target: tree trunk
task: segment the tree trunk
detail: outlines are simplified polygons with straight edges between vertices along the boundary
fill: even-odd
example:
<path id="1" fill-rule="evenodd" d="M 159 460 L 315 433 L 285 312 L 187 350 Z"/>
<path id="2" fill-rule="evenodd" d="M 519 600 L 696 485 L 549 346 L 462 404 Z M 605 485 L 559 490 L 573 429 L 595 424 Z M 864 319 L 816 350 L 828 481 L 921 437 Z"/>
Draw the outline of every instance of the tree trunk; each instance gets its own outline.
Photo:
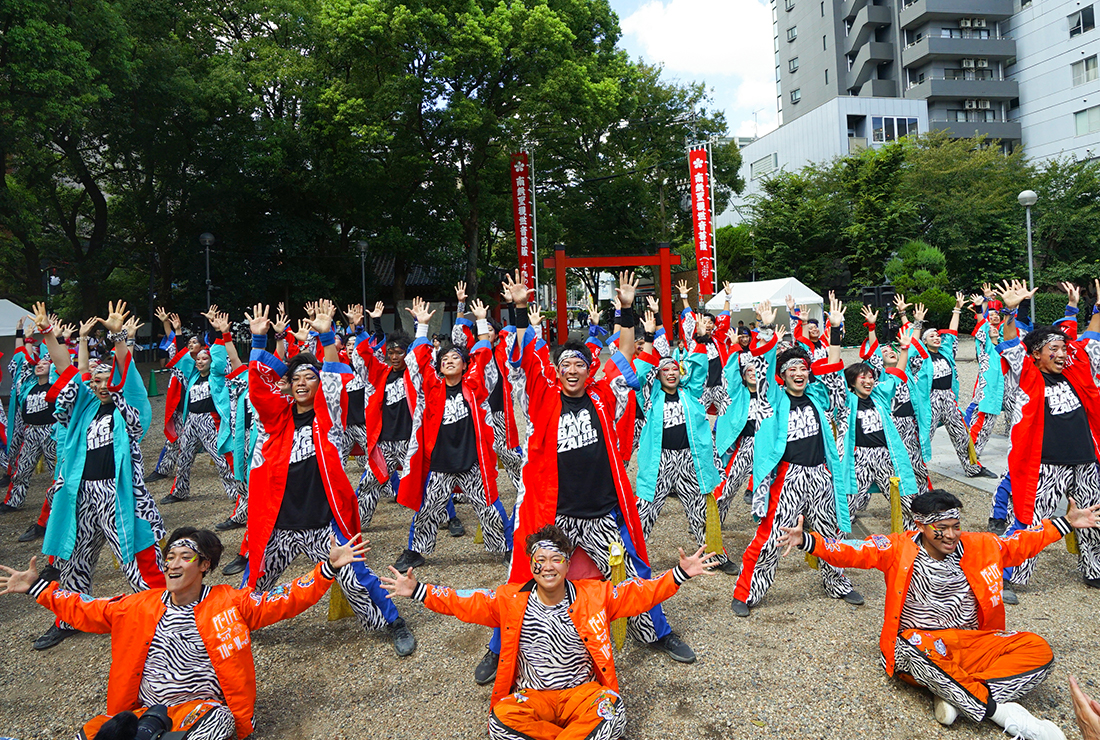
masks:
<path id="1" fill-rule="evenodd" d="M 467 295 L 472 296 L 478 295 L 478 276 L 477 272 L 479 257 L 479 216 L 477 203 L 470 201 L 471 211 L 464 223 L 464 235 L 467 251 L 467 267 L 466 271 Z"/>

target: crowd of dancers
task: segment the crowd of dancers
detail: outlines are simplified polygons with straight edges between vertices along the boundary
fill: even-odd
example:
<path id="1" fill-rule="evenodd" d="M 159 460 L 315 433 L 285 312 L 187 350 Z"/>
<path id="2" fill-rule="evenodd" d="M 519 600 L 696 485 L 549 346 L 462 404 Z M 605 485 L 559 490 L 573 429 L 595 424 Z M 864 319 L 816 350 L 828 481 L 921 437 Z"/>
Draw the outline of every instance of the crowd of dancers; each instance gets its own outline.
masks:
<path id="1" fill-rule="evenodd" d="M 255 682 L 248 631 L 302 612 L 335 583 L 363 629 L 388 631 L 398 656 L 413 654 L 417 641 L 392 597 L 412 597 L 435 611 L 495 628 L 473 680 L 493 686 L 489 731 L 492 738 L 620 738 L 626 723 L 612 658 L 612 622 L 625 619 L 624 633 L 683 664 L 695 661 L 695 652 L 670 626 L 660 605 L 691 577 L 718 572 L 732 577 L 732 614 L 748 618 L 773 584 L 782 550 L 798 547 L 815 557 L 826 594 L 853 605 L 864 604 L 843 568 L 882 569 L 889 584 L 881 646 L 885 671 L 931 690 L 938 722 L 990 720 L 1026 738 L 1060 738 L 1062 730 L 1014 703 L 1050 674 L 1054 654 L 1037 634 L 1005 632 L 1004 604 L 1018 601 L 1011 587 L 1028 583 L 1042 548 L 1070 535 L 1085 585 L 1100 589 L 1100 391 L 1100 302 L 1078 337 L 1079 288 L 1068 283 L 1065 318 L 1051 326 L 1025 326 L 1016 311 L 1035 292 L 1014 281 L 957 299 L 947 328 L 927 326 L 925 309 L 896 298 L 897 336 L 878 337 L 876 312 L 862 309 L 868 337 L 847 367 L 840 358 L 847 310 L 833 296 L 821 321 L 787 299 L 788 327 L 769 303 L 758 304 L 753 327 L 730 326 L 731 287 L 725 286 L 726 310 L 715 315 L 693 308 L 687 284 L 676 285 L 684 310 L 665 327 L 654 300 L 636 317 L 636 277 L 620 274 L 610 328 L 591 307 L 588 336 L 551 347 L 542 337 L 543 316 L 516 273 L 502 284 L 504 326 L 458 284 L 458 318 L 448 338 L 428 338 L 434 313 L 421 298 L 411 302 L 412 335 L 383 329 L 384 304 L 337 309 L 328 299 L 308 304 L 295 332 L 286 311 L 256 304 L 244 317 L 252 336 L 247 364 L 238 356 L 229 316 L 214 306 L 204 315 L 211 330 L 184 339 L 179 318 L 159 308 L 170 379 L 163 424 L 165 446 L 147 477 L 140 443 L 153 425 L 151 407 L 131 350 L 141 323 L 119 302 L 103 317 L 65 326 L 39 303 L 8 367 L 13 385 L 6 422 L 8 489 L 0 511 L 19 511 L 40 458 L 54 477 L 39 516 L 19 541 L 42 539 L 47 567 L 3 568 L 0 593 L 30 593 L 58 617 L 33 646 L 48 650 L 79 630 L 111 633 L 114 653 L 106 714 L 86 724 L 80 737 L 127 737 L 134 723 L 155 720 L 193 740 L 243 737 L 252 731 Z M 484 549 L 508 566 L 506 587 L 473 593 L 418 582 L 414 574 L 436 550 L 440 530 L 463 535 L 455 501 L 473 507 Z M 203 586 L 203 576 L 221 564 L 222 544 L 214 532 L 187 526 L 168 535 L 159 510 L 191 497 L 191 469 L 200 450 L 211 456 L 230 506 L 215 531 L 246 528 L 242 546 L 222 572 L 242 575 L 241 589 Z M 985 533 L 962 532 L 958 499 L 932 486 L 928 471 L 933 434 L 943 426 L 967 476 L 1001 477 Z M 367 565 L 362 537 L 383 500 L 393 500 L 411 510 L 407 547 L 380 578 Z M 679 498 L 694 547 L 664 576 L 653 578 L 645 545 L 670 495 Z M 960 315 L 974 312 L 978 375 L 970 408 L 960 409 L 956 358 Z M 897 520 L 892 533 L 844 541 L 876 490 L 891 500 Z M 91 599 L 94 569 L 106 543 L 136 594 L 114 599 Z M 739 500 L 757 529 L 740 559 L 722 546 L 721 525 Z M 991 471 L 979 459 L 1000 416 L 1011 437 L 1007 470 Z M 302 554 L 318 565 L 306 577 L 278 586 L 286 566 Z M 172 476 L 171 493 L 154 502 L 145 480 Z M 497 488 L 501 469 L 517 495 L 510 513 Z M 97 353 L 93 338 L 101 325 L 106 335 Z"/>

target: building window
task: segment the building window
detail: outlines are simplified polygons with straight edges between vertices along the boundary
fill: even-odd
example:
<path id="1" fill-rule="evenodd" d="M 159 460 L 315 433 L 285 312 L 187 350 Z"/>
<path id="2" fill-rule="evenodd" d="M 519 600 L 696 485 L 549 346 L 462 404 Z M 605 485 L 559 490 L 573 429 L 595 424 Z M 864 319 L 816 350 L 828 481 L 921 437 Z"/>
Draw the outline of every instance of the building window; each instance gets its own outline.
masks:
<path id="1" fill-rule="evenodd" d="M 824 71 L 824 84 L 827 86 L 829 83 L 829 70 L 826 68 Z"/>
<path id="2" fill-rule="evenodd" d="M 1100 106 L 1095 106 L 1075 113 L 1076 136 L 1080 136 L 1092 133 L 1100 132 Z"/>
<path id="3" fill-rule="evenodd" d="M 750 164 L 750 179 L 755 179 L 768 174 L 776 170 L 778 166 L 776 153 L 772 153 L 755 161 Z"/>
<path id="4" fill-rule="evenodd" d="M 1092 4 L 1067 17 L 1068 19 L 1070 28 L 1069 35 L 1071 38 L 1094 29 L 1095 25 L 1094 10 Z"/>
<path id="5" fill-rule="evenodd" d="M 791 91 L 790 96 L 792 103 L 798 103 L 801 98 L 801 94 L 800 87 Z"/>
<path id="6" fill-rule="evenodd" d="M 793 10 L 795 4 L 794 0 L 786 0 L 785 3 L 785 8 L 788 12 L 789 11 Z"/>
<path id="7" fill-rule="evenodd" d="M 793 73 L 798 71 L 799 67 L 799 57 L 795 57 L 790 59 L 788 64 L 789 72 Z"/>
<path id="8" fill-rule="evenodd" d="M 797 37 L 797 26 L 793 26 L 787 29 L 787 38 L 788 42 L 793 42 Z"/>
<path id="9" fill-rule="evenodd" d="M 950 122 L 967 122 L 971 123 L 986 122 L 994 122 L 997 120 L 995 111 L 991 109 L 989 110 L 960 110 L 956 109 L 947 111 L 947 120 Z"/>
<path id="10" fill-rule="evenodd" d="M 827 35 L 823 35 L 822 39 L 823 41 L 823 50 L 827 50 Z"/>
<path id="11" fill-rule="evenodd" d="M 916 135 L 918 131 L 918 119 L 911 117 L 880 117 L 874 116 L 872 120 L 873 142 L 891 142 L 909 135 Z"/>
<path id="12" fill-rule="evenodd" d="M 1076 86 L 1098 79 L 1098 59 L 1097 54 L 1074 63 L 1071 66 L 1073 81 L 1073 85 Z"/>

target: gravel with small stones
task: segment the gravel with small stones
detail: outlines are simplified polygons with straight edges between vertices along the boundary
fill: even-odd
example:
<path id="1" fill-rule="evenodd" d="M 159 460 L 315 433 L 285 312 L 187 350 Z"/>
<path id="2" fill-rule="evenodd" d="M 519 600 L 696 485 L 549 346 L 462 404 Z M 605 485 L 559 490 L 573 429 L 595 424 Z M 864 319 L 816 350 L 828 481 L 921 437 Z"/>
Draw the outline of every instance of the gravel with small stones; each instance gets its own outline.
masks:
<path id="1" fill-rule="evenodd" d="M 996 738 L 1000 729 L 959 720 L 950 730 L 934 723 L 931 695 L 886 676 L 877 661 L 885 584 L 877 572 L 849 571 L 854 585 L 867 599 L 857 608 L 825 596 L 818 576 L 799 554 L 782 559 L 775 584 L 749 619 L 737 619 L 729 609 L 735 578 L 721 574 L 691 580 L 664 607 L 672 627 L 697 651 L 698 662 L 685 666 L 630 641 L 616 657 L 620 685 L 628 710 L 627 737 L 636 740 L 675 738 Z M 313 738 L 484 738 L 490 688 L 474 685 L 471 672 L 484 653 L 490 630 L 432 613 L 410 600 L 398 604 L 420 644 L 413 656 L 398 659 L 385 632 L 365 633 L 352 618 L 330 624 L 326 599 L 303 615 L 253 633 L 258 686 L 256 709 L 257 740 Z M 50 626 L 51 616 L 25 596 L 0 597 L 0 734 L 23 740 L 71 737 L 83 721 L 104 710 L 111 644 L 106 636 L 81 634 L 44 653 L 31 650 L 31 641 Z M 1008 607 L 1008 629 L 1036 631 L 1050 642 L 1058 661 L 1049 679 L 1021 702 L 1034 713 L 1059 724 L 1071 738 L 1077 736 L 1066 678 L 1075 673 L 1098 695 L 1100 636 L 1095 616 L 1100 593 L 1085 588 L 1065 547 L 1057 543 L 1044 552 L 1031 587 L 1020 590 L 1020 606 Z M 458 506 L 469 533 L 457 540 L 441 530 L 437 549 L 419 572 L 420 579 L 466 588 L 495 586 L 507 579 L 506 567 L 473 542 L 476 521 L 468 504 Z M 194 499 L 162 508 L 169 529 L 186 524 L 212 526 L 232 511 L 208 458 L 199 457 L 192 480 Z M 367 560 L 377 571 L 393 561 L 406 544 L 410 511 L 383 500 L 367 535 L 373 544 Z M 0 564 L 22 567 L 41 545 L 14 542 L 36 516 L 46 487 L 46 475 L 36 475 L 24 510 L 0 517 Z M 676 547 L 691 545 L 679 503 L 670 500 L 648 546 L 654 571 L 660 573 L 677 563 Z M 985 528 L 989 495 L 945 478 L 933 481 L 959 495 L 965 505 L 964 523 L 974 530 Z M 747 545 L 754 530 L 746 505 L 734 504 L 724 532 L 726 548 L 736 559 Z M 128 587 L 106 552 L 94 580 L 95 595 L 127 593 Z M 889 530 L 886 500 L 877 496 L 859 522 L 873 532 Z M 964 339 L 959 364 L 964 398 L 969 398 L 975 371 L 972 344 Z M 157 456 L 163 437 L 155 428 L 143 445 L 148 470 Z M 223 534 L 227 563 L 240 545 L 243 529 Z M 510 510 L 515 493 L 504 474 L 499 477 L 500 492 Z M 306 572 L 312 565 L 299 557 L 288 569 L 287 578 Z M 157 500 L 169 491 L 170 479 L 149 485 Z M 164 396 L 153 398 L 154 418 L 161 418 Z M 209 578 L 214 583 L 240 583 L 218 573 Z M 358 462 L 350 463 L 349 475 L 360 475 Z"/>

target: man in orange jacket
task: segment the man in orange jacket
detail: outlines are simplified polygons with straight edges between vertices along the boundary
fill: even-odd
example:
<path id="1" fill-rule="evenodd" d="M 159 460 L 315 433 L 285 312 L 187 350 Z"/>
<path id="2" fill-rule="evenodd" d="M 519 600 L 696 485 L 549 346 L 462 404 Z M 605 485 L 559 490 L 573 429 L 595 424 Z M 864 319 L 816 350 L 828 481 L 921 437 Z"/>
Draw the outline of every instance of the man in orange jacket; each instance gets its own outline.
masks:
<path id="1" fill-rule="evenodd" d="M 882 570 L 888 587 L 880 646 L 884 670 L 906 682 L 927 687 L 935 696 L 935 718 L 942 724 L 951 725 L 960 711 L 976 723 L 989 718 L 1008 732 L 1029 740 L 1065 740 L 1062 732 L 1054 723 L 1036 718 L 1014 701 L 1039 685 L 1053 668 L 1053 653 L 1044 639 L 1032 633 L 1005 631 L 1005 612 L 1002 598 L 1003 569 L 1030 558 L 1074 529 L 1097 528 L 1100 505 L 1079 509 L 1071 499 L 1067 514 L 1004 537 L 960 530 L 960 501 L 946 490 L 934 489 L 911 499 L 917 531 L 887 535 L 873 535 L 864 541 L 843 541 L 803 532 L 801 516 L 795 528 L 783 528 L 777 544 L 787 553 L 795 546 L 835 566 Z"/>
<path id="2" fill-rule="evenodd" d="M 509 583 L 497 589 L 462 593 L 446 587 L 417 583 L 411 568 L 405 575 L 391 567 L 394 578 L 381 578 L 384 587 L 394 595 L 415 598 L 433 611 L 502 630 L 500 659 L 491 700 L 489 740 L 611 740 L 621 736 L 625 728 L 624 708 L 618 691 L 609 626 L 613 620 L 643 613 L 672 596 L 686 579 L 708 572 L 717 564 L 715 555 L 701 548 L 689 557 L 681 548 L 679 565 L 655 580 L 632 578 L 615 585 L 603 580 L 566 580 L 573 545 L 559 527 L 548 524 L 526 538 L 526 550 L 533 578 L 525 584 Z"/>
<path id="3" fill-rule="evenodd" d="M 174 531 L 165 546 L 167 590 L 147 590 L 130 595 L 95 599 L 85 594 L 61 590 L 57 581 L 37 572 L 35 556 L 25 572 L 0 565 L 0 594 L 29 593 L 42 605 L 83 632 L 112 634 L 112 648 L 106 713 L 88 721 L 77 737 L 83 740 L 94 739 L 105 724 L 112 737 L 133 736 L 132 728 L 140 716 L 157 706 L 164 707 L 174 730 L 186 730 L 188 740 L 232 740 L 248 736 L 254 729 L 255 673 L 249 632 L 297 615 L 316 603 L 328 590 L 340 568 L 363 559 L 367 549 L 358 534 L 342 546 L 331 535 L 329 558 L 295 581 L 263 592 L 202 584 L 205 574 L 217 567 L 223 546 L 213 532 L 186 527 Z"/>

